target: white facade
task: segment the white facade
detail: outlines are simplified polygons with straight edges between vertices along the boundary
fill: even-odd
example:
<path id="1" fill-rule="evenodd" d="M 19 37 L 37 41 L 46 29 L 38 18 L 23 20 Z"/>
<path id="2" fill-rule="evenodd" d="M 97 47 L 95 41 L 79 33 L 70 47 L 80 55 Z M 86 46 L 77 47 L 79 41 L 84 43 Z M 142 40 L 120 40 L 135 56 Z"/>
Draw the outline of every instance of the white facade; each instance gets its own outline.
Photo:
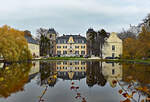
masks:
<path id="1" fill-rule="evenodd" d="M 123 75 L 122 69 L 122 65 L 121 65 L 118 63 L 108 63 L 104 62 L 102 67 L 102 71 L 103 75 L 108 79 L 105 79 L 109 82 L 110 86 L 114 88 L 115 87 L 117 83 L 112 82 L 117 80 L 118 81 L 122 80 L 122 73 Z"/>
<path id="2" fill-rule="evenodd" d="M 110 57 L 120 57 L 122 54 L 122 47 L 123 49 L 122 41 L 117 35 L 117 34 L 113 32 L 114 33 L 111 33 L 108 39 L 107 39 L 105 44 L 103 48 L 103 53 L 102 51 L 103 55 L 103 58 Z"/>
<path id="3" fill-rule="evenodd" d="M 40 50 L 39 52 L 40 49 L 38 44 L 36 44 L 28 43 L 28 47 L 33 57 L 37 56 L 38 58 L 40 55 Z"/>

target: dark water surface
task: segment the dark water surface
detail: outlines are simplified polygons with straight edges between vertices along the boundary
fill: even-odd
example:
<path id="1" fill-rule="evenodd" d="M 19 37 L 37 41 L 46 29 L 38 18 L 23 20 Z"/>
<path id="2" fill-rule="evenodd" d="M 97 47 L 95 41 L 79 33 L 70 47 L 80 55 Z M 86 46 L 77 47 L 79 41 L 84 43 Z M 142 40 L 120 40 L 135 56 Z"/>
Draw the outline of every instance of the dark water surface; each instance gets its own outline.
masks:
<path id="1" fill-rule="evenodd" d="M 6 64 L 0 63 L 0 102 L 118 102 L 122 101 L 123 102 L 141 102 L 143 99 L 143 102 L 149 102 L 150 92 L 150 65 L 138 64 L 125 64 L 108 62 L 86 61 L 88 62 L 82 61 L 37 61 L 30 63 L 10 64 Z"/>

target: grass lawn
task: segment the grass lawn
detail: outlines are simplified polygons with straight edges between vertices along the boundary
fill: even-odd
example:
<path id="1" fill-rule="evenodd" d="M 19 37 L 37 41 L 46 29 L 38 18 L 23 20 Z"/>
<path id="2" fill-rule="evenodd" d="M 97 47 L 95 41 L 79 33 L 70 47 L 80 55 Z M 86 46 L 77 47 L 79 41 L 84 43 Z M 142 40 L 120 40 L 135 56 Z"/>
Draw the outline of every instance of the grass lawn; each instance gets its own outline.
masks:
<path id="1" fill-rule="evenodd" d="M 136 63 L 143 63 L 150 64 L 150 59 L 145 60 L 139 59 L 91 59 L 80 57 L 51 57 L 47 58 L 43 58 L 39 60 L 79 60 L 92 61 L 103 61 L 116 62 L 123 62 Z"/>

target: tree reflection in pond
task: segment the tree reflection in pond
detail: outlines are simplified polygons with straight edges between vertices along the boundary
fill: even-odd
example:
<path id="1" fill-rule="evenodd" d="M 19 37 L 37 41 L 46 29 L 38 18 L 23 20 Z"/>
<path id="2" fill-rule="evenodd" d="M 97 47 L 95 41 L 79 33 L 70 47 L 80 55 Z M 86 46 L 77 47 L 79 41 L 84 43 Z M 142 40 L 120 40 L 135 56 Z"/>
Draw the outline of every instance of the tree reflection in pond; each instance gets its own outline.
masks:
<path id="1" fill-rule="evenodd" d="M 106 82 L 107 82 L 102 73 L 102 62 L 87 62 L 87 70 L 86 74 L 87 72 L 86 81 L 87 85 L 90 87 L 95 86 L 93 85 L 98 84 L 100 86 L 105 86 Z"/>
<path id="2" fill-rule="evenodd" d="M 14 63 L 12 64 L 7 65 L 5 64 L 6 65 L 2 68 L 0 68 L 0 97 L 4 97 L 6 98 L 11 95 L 11 94 L 19 91 L 23 91 L 25 89 L 23 88 L 25 84 L 26 83 L 28 82 L 28 78 L 30 69 L 32 66 L 32 64 L 30 63 Z"/>
<path id="3" fill-rule="evenodd" d="M 20 97 L 24 99 L 29 96 L 29 102 L 34 102 L 30 100 L 33 99 L 37 102 L 41 102 L 43 101 L 47 102 L 51 101 L 55 102 L 56 101 L 61 101 L 70 102 L 73 100 L 86 102 L 97 102 L 101 101 L 105 102 L 109 101 L 109 99 L 113 102 L 117 102 L 123 100 L 125 100 L 121 102 L 128 102 L 132 101 L 131 97 L 133 97 L 135 102 L 140 102 L 144 99 L 147 102 L 150 100 L 150 79 L 149 81 L 150 73 L 150 66 L 142 64 L 124 64 L 108 62 L 88 61 L 40 61 L 37 63 L 33 64 L 32 70 L 30 70 L 30 64 L 22 63 L 24 64 L 16 64 L 8 65 L 4 68 L 1 68 L 2 65 L 0 65 L 0 97 L 8 97 L 8 96 L 19 99 L 15 102 L 20 102 Z M 12 92 L 13 93 L 18 92 L 24 90 L 24 84 L 28 82 L 25 88 L 26 92 L 22 92 L 18 94 L 10 96 Z M 7 98 L 9 101 L 7 102 L 13 102 Z M 110 99 L 104 97 L 108 96 Z M 92 90 L 92 93 L 89 91 Z M 68 90 L 71 89 L 72 91 Z M 22 101 L 25 102 L 27 101 Z"/>
<path id="4" fill-rule="evenodd" d="M 150 67 L 149 65 L 139 64 L 123 64 L 123 80 L 120 82 L 118 82 L 121 88 L 122 88 L 119 92 L 127 99 L 124 101 L 128 100 L 130 102 L 130 99 L 135 101 L 136 102 L 149 102 L 150 100 L 150 88 L 149 83 L 150 85 L 150 78 L 149 80 L 150 74 Z M 134 98 L 137 96 L 139 98 Z"/>

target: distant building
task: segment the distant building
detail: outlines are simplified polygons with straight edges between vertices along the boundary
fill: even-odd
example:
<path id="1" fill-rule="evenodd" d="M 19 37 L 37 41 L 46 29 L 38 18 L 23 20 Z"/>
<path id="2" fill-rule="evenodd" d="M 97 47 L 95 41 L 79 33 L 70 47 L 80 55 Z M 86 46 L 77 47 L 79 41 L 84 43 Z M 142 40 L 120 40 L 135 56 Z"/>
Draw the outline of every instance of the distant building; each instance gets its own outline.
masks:
<path id="1" fill-rule="evenodd" d="M 63 56 L 81 56 L 81 55 L 83 56 L 87 54 L 86 38 L 80 35 L 65 35 L 58 37 L 56 40 L 56 55 Z"/>
<path id="2" fill-rule="evenodd" d="M 120 57 L 122 54 L 123 45 L 122 44 L 122 40 L 118 37 L 116 33 L 112 32 L 114 33 L 111 33 L 109 37 L 106 41 L 105 45 L 104 45 L 102 53 L 103 53 L 103 58 L 110 57 Z"/>
<path id="3" fill-rule="evenodd" d="M 58 35 L 58 34 L 55 30 L 54 28 L 50 28 L 47 33 L 47 36 L 50 40 L 50 50 L 49 55 L 51 56 L 55 56 L 56 54 L 56 38 Z"/>
<path id="4" fill-rule="evenodd" d="M 33 57 L 39 57 L 40 53 L 39 48 L 39 46 L 38 42 L 34 39 L 33 38 L 31 35 L 26 35 L 24 36 L 28 43 L 28 47 Z"/>

